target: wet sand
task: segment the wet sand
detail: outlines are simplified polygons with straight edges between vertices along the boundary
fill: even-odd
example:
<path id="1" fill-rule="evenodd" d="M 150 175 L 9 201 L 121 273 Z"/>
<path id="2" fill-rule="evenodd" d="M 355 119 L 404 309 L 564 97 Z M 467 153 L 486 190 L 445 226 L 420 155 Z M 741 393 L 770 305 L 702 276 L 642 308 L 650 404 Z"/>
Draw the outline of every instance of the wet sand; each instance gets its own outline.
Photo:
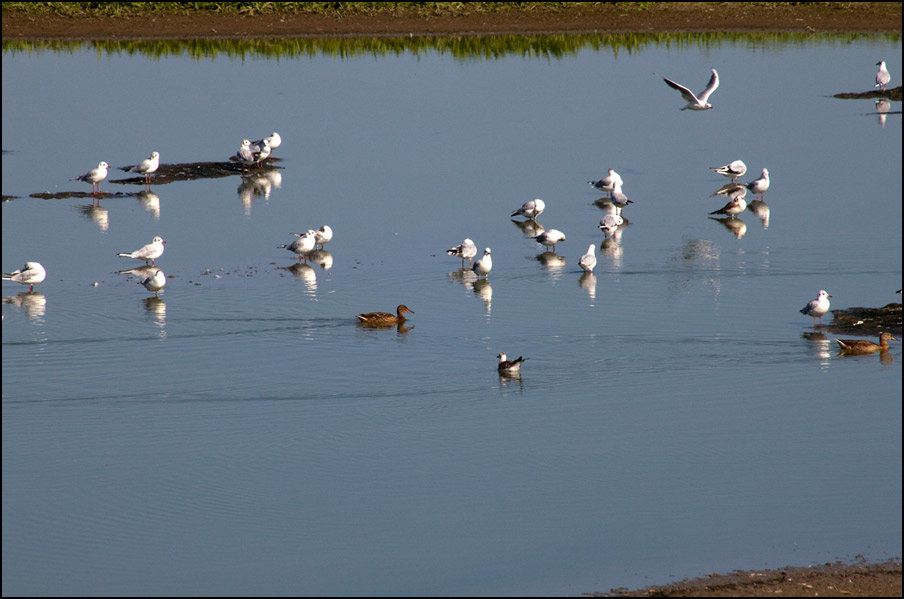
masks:
<path id="1" fill-rule="evenodd" d="M 659 3 L 644 11 L 611 5 L 527 11 L 510 10 L 481 14 L 461 15 L 447 14 L 424 16 L 411 11 L 391 14 L 332 16 L 300 13 L 245 16 L 219 14 L 167 15 L 132 17 L 36 17 L 4 10 L 2 16 L 2 40 L 63 40 L 243 38 L 309 36 L 457 35 L 519 33 L 733 32 L 902 33 L 902 3 L 847 3 L 786 6 L 716 3 Z M 862 559 L 850 564 L 832 563 L 809 567 L 789 567 L 778 570 L 737 571 L 632 591 L 625 589 L 586 589 L 585 596 L 847 596 L 851 597 L 902 596 L 902 570 L 899 558 L 881 563 L 867 563 Z"/>

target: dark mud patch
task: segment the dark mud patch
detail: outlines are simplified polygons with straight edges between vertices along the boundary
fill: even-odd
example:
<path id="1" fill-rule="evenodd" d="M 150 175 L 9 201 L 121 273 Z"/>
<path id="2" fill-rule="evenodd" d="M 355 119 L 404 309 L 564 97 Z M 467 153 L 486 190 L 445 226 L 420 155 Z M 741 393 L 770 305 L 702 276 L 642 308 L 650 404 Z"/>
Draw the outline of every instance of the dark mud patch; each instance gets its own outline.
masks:
<path id="1" fill-rule="evenodd" d="M 893 101 L 902 101 L 902 86 L 898 86 L 898 87 L 886 90 L 872 90 L 864 92 L 850 92 L 834 94 L 832 97 L 842 99 L 873 99 L 884 98 Z"/>
<path id="2" fill-rule="evenodd" d="M 831 310 L 833 317 L 833 322 L 821 330 L 833 333 L 875 336 L 884 331 L 900 335 L 902 331 L 902 303 L 890 303 L 880 308 L 874 308 L 852 307 L 847 309 Z"/>

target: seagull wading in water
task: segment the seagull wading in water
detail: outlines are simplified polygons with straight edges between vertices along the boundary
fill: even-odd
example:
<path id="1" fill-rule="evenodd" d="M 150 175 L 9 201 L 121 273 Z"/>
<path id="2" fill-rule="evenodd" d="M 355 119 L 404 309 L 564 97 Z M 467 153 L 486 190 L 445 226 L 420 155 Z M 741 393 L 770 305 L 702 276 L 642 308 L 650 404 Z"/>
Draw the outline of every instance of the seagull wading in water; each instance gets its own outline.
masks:
<path id="1" fill-rule="evenodd" d="M 151 261 L 152 265 L 155 265 L 155 260 L 163 254 L 165 248 L 163 244 L 167 243 L 159 236 L 155 236 L 150 244 L 148 244 L 139 249 L 129 253 L 118 253 L 117 256 L 143 260 L 146 262 Z"/>
<path id="2" fill-rule="evenodd" d="M 3 273 L 2 279 L 19 283 L 30 287 L 29 292 L 33 292 L 34 285 L 43 282 L 46 277 L 46 272 L 43 266 L 39 262 L 30 261 L 25 263 L 22 269 L 16 270 L 10 273 Z"/>
<path id="3" fill-rule="evenodd" d="M 715 68 L 711 69 L 712 75 L 706 88 L 700 93 L 699 97 L 692 92 L 687 88 L 667 78 L 661 76 L 667 85 L 679 91 L 686 101 L 687 105 L 681 109 L 683 110 L 689 109 L 699 111 L 710 109 L 713 107 L 708 101 L 709 96 L 719 87 L 719 76 Z"/>
<path id="4" fill-rule="evenodd" d="M 809 302 L 800 312 L 805 315 L 810 316 L 814 319 L 814 324 L 818 318 L 821 325 L 821 317 L 829 311 L 830 307 L 830 303 L 828 298 L 833 297 L 824 290 L 819 290 L 817 298 L 809 301 Z"/>

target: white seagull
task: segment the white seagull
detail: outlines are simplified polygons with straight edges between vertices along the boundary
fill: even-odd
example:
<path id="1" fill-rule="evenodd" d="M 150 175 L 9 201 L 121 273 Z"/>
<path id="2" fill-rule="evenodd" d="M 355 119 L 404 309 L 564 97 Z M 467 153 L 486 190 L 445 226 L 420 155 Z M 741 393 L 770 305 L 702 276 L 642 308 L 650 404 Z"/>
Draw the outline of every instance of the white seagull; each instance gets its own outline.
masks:
<path id="1" fill-rule="evenodd" d="M 101 161 L 97 167 L 80 176 L 76 177 L 70 180 L 75 180 L 88 182 L 92 184 L 92 193 L 99 193 L 99 183 L 107 177 L 108 172 L 107 170 L 109 166 L 105 161 Z"/>
<path id="2" fill-rule="evenodd" d="M 464 261 L 466 258 L 471 266 L 472 264 L 472 259 L 476 256 L 477 250 L 477 245 L 469 238 L 465 238 L 461 244 L 447 250 L 446 253 L 450 255 L 460 257 L 462 261 L 462 266 L 464 265 Z"/>
<path id="3" fill-rule="evenodd" d="M 590 244 L 587 252 L 581 257 L 579 261 L 579 265 L 584 271 L 591 272 L 597 263 L 597 259 L 595 255 L 595 244 Z"/>
<path id="4" fill-rule="evenodd" d="M 147 263 L 149 260 L 155 266 L 155 260 L 163 254 L 165 249 L 164 245 L 166 242 L 159 236 L 155 236 L 150 244 L 148 244 L 139 249 L 129 253 L 118 253 L 117 256 L 143 260 Z"/>
<path id="5" fill-rule="evenodd" d="M 271 151 L 271 147 L 268 139 L 264 139 L 262 145 L 258 146 L 252 146 L 252 152 L 254 153 L 254 157 L 259 167 L 263 160 L 265 160 L 270 157 Z M 256 152 L 254 148 L 258 148 Z"/>
<path id="6" fill-rule="evenodd" d="M 617 182 L 614 189 L 611 193 L 611 202 L 616 208 L 616 214 L 620 215 L 622 210 L 627 204 L 632 203 L 622 191 L 621 184 Z"/>
<path id="7" fill-rule="evenodd" d="M 821 324 L 821 317 L 829 311 L 830 305 L 829 298 L 833 297 L 824 290 L 819 290 L 817 298 L 809 301 L 809 302 L 800 312 L 805 315 L 810 316 L 814 319 L 814 325 L 818 317 L 820 324 Z"/>
<path id="8" fill-rule="evenodd" d="M 499 360 L 498 367 L 497 367 L 500 374 L 515 374 L 519 372 L 521 365 L 526 359 L 520 356 L 514 360 L 507 360 L 507 355 L 503 352 L 502 352 L 496 356 Z"/>
<path id="9" fill-rule="evenodd" d="M 125 168 L 124 170 L 128 172 L 133 172 L 144 176 L 147 183 L 150 183 L 150 175 L 158 170 L 159 166 L 159 154 L 157 151 L 153 151 L 150 156 L 150 157 L 142 161 L 137 165 Z"/>
<path id="10" fill-rule="evenodd" d="M 745 163 L 741 160 L 736 160 L 721 167 L 711 167 L 711 169 L 717 173 L 730 178 L 735 181 L 746 173 L 747 169 Z"/>
<path id="11" fill-rule="evenodd" d="M 684 99 L 687 101 L 687 105 L 681 109 L 684 110 L 689 109 L 699 111 L 711 109 L 712 105 L 707 102 L 708 98 L 719 87 L 719 77 L 717 72 L 713 67 L 712 75 L 706 88 L 701 93 L 699 97 L 697 96 L 687 88 L 671 80 L 661 76 L 667 85 L 679 91 Z"/>
<path id="12" fill-rule="evenodd" d="M 280 248 L 284 248 L 297 254 L 300 262 L 302 259 L 307 260 L 307 255 L 314 251 L 316 243 L 316 232 L 310 229 L 303 234 L 299 233 L 294 233 L 292 234 L 300 238 L 292 242 L 291 244 L 277 246 Z"/>
<path id="13" fill-rule="evenodd" d="M 166 284 L 166 277 L 162 270 L 157 269 L 153 275 L 148 277 L 141 281 L 141 284 L 149 291 L 154 292 L 156 298 L 157 296 L 157 292 L 163 288 Z"/>
<path id="14" fill-rule="evenodd" d="M 256 158 L 255 153 L 252 149 L 250 140 L 244 139 L 235 156 L 243 165 L 250 165 L 256 163 Z"/>
<path id="15" fill-rule="evenodd" d="M 619 225 L 624 223 L 623 217 L 615 214 L 607 214 L 601 218 L 599 227 L 604 233 L 608 237 L 614 234 L 617 230 Z"/>
<path id="16" fill-rule="evenodd" d="M 555 253 L 557 243 L 565 241 L 566 237 L 564 233 L 556 229 L 549 229 L 534 238 L 539 243 L 548 247 L 552 247 Z"/>
<path id="17" fill-rule="evenodd" d="M 589 184 L 599 191 L 611 193 L 615 188 L 616 184 L 623 185 L 623 181 L 621 177 L 614 169 L 610 168 L 606 177 L 597 181 L 588 181 Z"/>
<path id="18" fill-rule="evenodd" d="M 540 199 L 535 199 L 524 203 L 519 209 L 512 212 L 511 216 L 513 217 L 519 215 L 525 216 L 531 220 L 535 220 L 545 209 L 545 202 Z"/>
<path id="19" fill-rule="evenodd" d="M 43 266 L 37 262 L 30 261 L 25 263 L 22 269 L 16 270 L 10 273 L 4 273 L 1 280 L 7 280 L 19 283 L 25 285 L 29 285 L 31 293 L 33 290 L 33 286 L 44 281 L 46 277 L 46 272 Z"/>
<path id="20" fill-rule="evenodd" d="M 322 249 L 325 244 L 331 241 L 333 236 L 333 232 L 331 228 L 327 225 L 323 225 L 319 230 L 315 231 L 315 245 L 320 245 Z"/>
<path id="21" fill-rule="evenodd" d="M 887 70 L 885 61 L 881 61 L 876 63 L 879 69 L 876 75 L 876 83 L 874 87 L 881 87 L 881 91 L 885 91 L 887 85 L 890 81 L 890 75 Z"/>
<path id="22" fill-rule="evenodd" d="M 277 132 L 273 132 L 271 135 L 251 143 L 256 146 L 262 146 L 265 141 L 269 144 L 271 150 L 278 148 L 281 144 L 281 138 Z"/>
<path id="23" fill-rule="evenodd" d="M 485 248 L 482 258 L 473 263 L 472 271 L 479 277 L 483 276 L 485 279 L 493 267 L 490 248 Z"/>
<path id="24" fill-rule="evenodd" d="M 770 187 L 770 182 L 768 169 L 763 168 L 760 178 L 757 179 L 749 183 L 746 187 L 755 194 L 755 200 L 757 196 L 762 197 L 765 192 Z"/>
<path id="25" fill-rule="evenodd" d="M 747 203 L 745 197 L 747 191 L 743 188 L 741 189 L 745 192 L 735 195 L 731 195 L 732 199 L 724 206 L 718 210 L 709 213 L 710 215 L 717 214 L 729 215 L 733 220 L 737 215 L 742 213 L 747 207 Z"/>

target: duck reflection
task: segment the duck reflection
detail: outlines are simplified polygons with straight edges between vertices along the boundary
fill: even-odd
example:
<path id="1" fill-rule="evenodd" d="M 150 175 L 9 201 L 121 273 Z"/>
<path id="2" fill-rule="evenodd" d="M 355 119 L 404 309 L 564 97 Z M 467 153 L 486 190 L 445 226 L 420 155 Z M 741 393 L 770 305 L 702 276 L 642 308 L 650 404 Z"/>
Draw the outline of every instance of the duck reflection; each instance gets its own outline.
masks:
<path id="1" fill-rule="evenodd" d="M 539 235 L 545 231 L 545 229 L 539 221 L 533 220 L 520 221 L 512 219 L 511 221 L 522 233 L 526 238 L 533 238 Z"/>
<path id="2" fill-rule="evenodd" d="M 743 221 L 738 218 L 732 217 L 722 218 L 708 217 L 712 220 L 720 223 L 721 224 L 739 239 L 743 238 L 747 232 L 747 226 Z"/>
<path id="3" fill-rule="evenodd" d="M 139 201 L 144 209 L 152 214 L 155 220 L 160 220 L 160 199 L 157 194 L 149 190 L 145 190 L 136 193 L 135 196 Z"/>
<path id="4" fill-rule="evenodd" d="M 755 214 L 761 221 L 764 229 L 768 229 L 770 218 L 770 208 L 763 200 L 754 200 L 748 204 L 747 209 Z"/>
<path id="5" fill-rule="evenodd" d="M 30 319 L 36 319 L 44 317 L 46 312 L 46 298 L 41 292 L 27 291 L 18 294 L 14 296 L 10 296 L 3 299 L 4 303 L 23 309 L 26 315 Z"/>
<path id="6" fill-rule="evenodd" d="M 76 209 L 83 215 L 91 220 L 103 231 L 107 231 L 109 228 L 109 217 L 108 210 L 102 207 L 98 204 L 76 206 Z"/>
<path id="7" fill-rule="evenodd" d="M 322 249 L 314 250 L 308 254 L 309 261 L 319 266 L 324 270 L 329 270 L 333 265 L 333 257 L 331 253 Z"/>

